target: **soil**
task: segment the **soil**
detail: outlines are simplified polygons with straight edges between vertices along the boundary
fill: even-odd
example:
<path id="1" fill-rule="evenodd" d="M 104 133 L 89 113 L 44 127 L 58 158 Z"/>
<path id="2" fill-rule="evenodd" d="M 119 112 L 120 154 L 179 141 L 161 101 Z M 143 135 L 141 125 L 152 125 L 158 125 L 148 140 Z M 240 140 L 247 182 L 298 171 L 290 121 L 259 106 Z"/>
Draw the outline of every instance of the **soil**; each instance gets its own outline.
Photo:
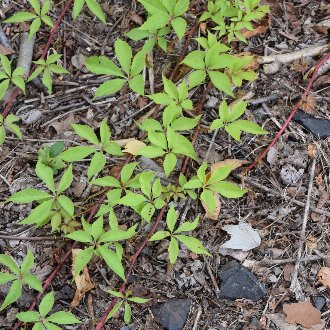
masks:
<path id="1" fill-rule="evenodd" d="M 249 191 L 242 199 L 221 199 L 222 207 L 217 221 L 204 218 L 195 235 L 211 253 L 212 257 L 197 256 L 183 249 L 174 268 L 168 266 L 166 248 L 163 244 L 149 244 L 145 247 L 129 280 L 129 284 L 135 296 L 152 298 L 147 304 L 133 304 L 132 329 L 162 329 L 151 310 L 172 299 L 190 299 L 191 307 L 184 329 L 288 329 L 288 323 L 275 322 L 269 315 L 284 315 L 283 305 L 297 302 L 295 295 L 289 288 L 299 246 L 313 157 L 317 157 L 310 202 L 319 212 L 311 210 L 308 218 L 305 241 L 298 276 L 305 298 L 323 297 L 325 304 L 320 304 L 323 323 L 321 329 L 330 329 L 330 288 L 318 282 L 317 275 L 322 267 L 330 267 L 329 221 L 330 203 L 328 198 L 330 174 L 329 169 L 330 148 L 329 139 L 318 139 L 293 120 L 268 154 L 266 159 L 251 170 L 243 182 Z M 15 236 L 38 237 L 50 236 L 49 227 L 37 228 L 19 225 L 19 221 L 29 214 L 32 205 L 5 204 L 1 202 L 17 191 L 27 187 L 42 187 L 34 171 L 39 149 L 56 140 L 64 141 L 67 147 L 81 142 L 70 128 L 71 123 L 88 124 L 96 129 L 103 118 L 107 118 L 112 130 L 113 140 L 142 137 L 134 121 L 141 118 L 151 109 L 146 106 L 150 100 L 126 90 L 111 96 L 93 100 L 93 93 L 103 79 L 88 72 L 82 62 L 89 56 L 102 54 L 114 58 L 113 43 L 146 17 L 143 9 L 137 1 L 110 0 L 100 1 L 107 16 L 108 26 L 103 25 L 85 9 L 75 22 L 67 13 L 60 27 L 49 53 L 63 54 L 63 65 L 71 74 L 54 78 L 53 95 L 48 95 L 30 83 L 26 95 L 18 95 L 10 111 L 20 117 L 24 142 L 10 135 L 0 150 L 0 236 L 0 252 L 9 254 L 21 263 L 28 249 L 33 250 L 36 265 L 34 272 L 41 280 L 45 279 L 70 247 L 70 240 L 61 239 L 57 232 L 48 240 L 15 240 Z M 204 120 L 196 144 L 196 152 L 201 161 L 206 155 L 208 163 L 214 163 L 230 158 L 254 162 L 281 127 L 304 91 L 311 75 L 309 71 L 321 59 L 320 55 L 280 65 L 276 74 L 266 74 L 262 65 L 257 69 L 258 79 L 235 90 L 237 98 L 251 92 L 247 114 L 248 119 L 255 121 L 270 133 L 264 137 L 244 134 L 241 142 L 235 142 L 222 130 L 215 137 L 206 129 L 217 116 L 219 104 L 224 95 L 211 88 L 202 111 Z M 249 38 L 248 43 L 234 43 L 234 53 L 249 52 L 260 56 L 295 51 L 328 43 L 330 10 L 325 1 L 311 0 L 267 1 L 271 7 L 270 24 L 264 33 Z M 87 268 L 94 286 L 72 311 L 84 324 L 65 329 L 93 329 L 112 299 L 107 290 L 120 287 L 121 281 L 99 260 L 94 258 Z M 218 298 L 217 291 L 221 283 L 218 273 L 219 268 L 236 259 L 251 271 L 267 290 L 267 295 L 256 303 L 245 299 L 232 301 Z M 219 248 L 230 237 L 222 227 L 245 220 L 261 235 L 261 245 L 247 252 L 235 251 L 230 255 L 220 255 Z M 324 72 L 313 84 L 308 103 L 303 110 L 318 118 L 329 119 L 329 72 Z M 88 163 L 80 162 L 74 167 L 75 182 L 69 193 L 84 215 L 95 204 L 99 188 L 88 189 L 84 173 Z M 76 289 L 71 275 L 71 261 L 65 263 L 51 284 L 56 296 L 54 310 L 68 310 Z M 153 55 L 155 82 L 154 87 L 157 92 L 161 87 L 161 74 L 170 75 L 184 44 L 171 35 L 169 40 L 170 50 L 167 54 L 156 48 Z M 28 308 L 35 296 L 35 292 L 27 290 L 18 301 L 0 314 L 0 329 L 11 329 L 15 321 L 15 314 Z M 198 214 L 205 214 L 202 205 L 185 200 L 175 203 L 181 218 L 192 221 Z M 27 26 L 1 24 L 16 53 L 19 49 L 19 36 Z M 118 213 L 119 222 L 129 226 L 140 220 L 129 208 L 119 208 Z M 204 0 L 192 0 L 187 18 L 190 29 L 196 21 L 195 16 L 201 12 Z M 39 58 L 50 31 L 43 27 L 38 33 L 33 59 Z M 24 6 L 21 2 L 3 1 L 0 15 L 7 17 Z M 117 315 L 106 324 L 105 329 L 125 329 L 122 315 Z M 105 172 L 111 174 L 122 167 L 122 157 L 109 159 Z M 142 241 L 140 236 L 125 245 L 126 262 Z M 55 20 L 64 5 L 64 1 L 55 1 L 51 12 Z M 191 97 L 195 106 L 200 101 L 203 91 L 201 86 Z M 229 179 L 239 184 L 242 167 L 235 170 Z M 0 286 L 0 301 L 5 297 L 9 286 Z M 194 173 L 195 163 L 189 161 L 187 175 Z M 197 48 L 197 43 L 193 40 L 189 43 L 188 52 Z M 142 42 L 129 42 L 136 51 L 142 46 Z M 185 74 L 182 67 L 177 78 Z M 151 88 L 147 79 L 146 91 Z M 194 36 L 204 32 L 198 29 Z"/>

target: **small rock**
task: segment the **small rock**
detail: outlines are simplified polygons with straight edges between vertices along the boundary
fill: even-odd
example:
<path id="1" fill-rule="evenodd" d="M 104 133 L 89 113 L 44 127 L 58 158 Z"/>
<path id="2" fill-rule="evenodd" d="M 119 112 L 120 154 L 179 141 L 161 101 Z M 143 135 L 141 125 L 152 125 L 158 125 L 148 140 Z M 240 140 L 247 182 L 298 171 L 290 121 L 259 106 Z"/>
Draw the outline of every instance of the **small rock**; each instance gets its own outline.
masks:
<path id="1" fill-rule="evenodd" d="M 323 296 L 312 296 L 311 299 L 312 303 L 316 309 L 320 310 L 325 306 L 326 302 L 326 298 Z"/>
<path id="2" fill-rule="evenodd" d="M 191 305 L 191 301 L 188 299 L 173 299 L 163 304 L 158 308 L 153 309 L 152 311 L 154 315 L 157 320 L 165 329 L 170 330 L 182 330 L 185 324 L 188 317 Z"/>
<path id="3" fill-rule="evenodd" d="M 293 116 L 293 120 L 300 124 L 311 133 L 318 138 L 323 139 L 324 139 L 330 136 L 330 121 L 326 119 L 318 118 L 316 118 L 305 112 L 301 110 L 298 110 L 296 114 Z"/>
<path id="4" fill-rule="evenodd" d="M 219 272 L 219 276 L 222 281 L 219 294 L 219 298 L 224 299 L 228 299 L 232 300 L 239 299 L 243 298 L 248 299 L 255 301 L 259 300 L 265 296 L 267 292 L 265 288 L 251 272 L 246 268 L 235 261 L 232 261 L 220 268 Z"/>
<path id="5" fill-rule="evenodd" d="M 219 99 L 213 96 L 210 96 L 207 101 L 205 105 L 206 108 L 216 108 L 216 106 L 219 102 Z"/>
<path id="6" fill-rule="evenodd" d="M 294 166 L 287 164 L 282 167 L 280 174 L 281 179 L 283 183 L 283 184 L 291 186 L 297 185 L 297 184 L 302 177 L 304 173 L 304 169 L 301 169 L 297 170 Z"/>

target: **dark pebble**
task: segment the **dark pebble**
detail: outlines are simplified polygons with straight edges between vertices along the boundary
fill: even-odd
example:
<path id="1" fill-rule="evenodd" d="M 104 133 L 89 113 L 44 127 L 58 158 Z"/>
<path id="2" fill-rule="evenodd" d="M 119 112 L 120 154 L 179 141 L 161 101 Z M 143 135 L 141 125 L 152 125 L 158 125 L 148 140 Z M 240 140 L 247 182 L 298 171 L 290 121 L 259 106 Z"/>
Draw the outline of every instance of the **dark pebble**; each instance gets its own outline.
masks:
<path id="1" fill-rule="evenodd" d="M 245 267 L 239 264 L 235 261 L 232 261 L 227 264 L 219 269 L 219 276 L 222 282 L 220 287 L 219 298 L 232 300 L 239 299 L 249 299 L 253 301 L 258 301 L 266 295 L 267 291 L 265 288 L 251 272 Z"/>
<path id="2" fill-rule="evenodd" d="M 167 330 L 182 330 L 187 320 L 190 311 L 191 303 L 189 299 L 173 299 L 163 304 L 159 307 L 152 310 L 153 313 L 157 321 Z"/>

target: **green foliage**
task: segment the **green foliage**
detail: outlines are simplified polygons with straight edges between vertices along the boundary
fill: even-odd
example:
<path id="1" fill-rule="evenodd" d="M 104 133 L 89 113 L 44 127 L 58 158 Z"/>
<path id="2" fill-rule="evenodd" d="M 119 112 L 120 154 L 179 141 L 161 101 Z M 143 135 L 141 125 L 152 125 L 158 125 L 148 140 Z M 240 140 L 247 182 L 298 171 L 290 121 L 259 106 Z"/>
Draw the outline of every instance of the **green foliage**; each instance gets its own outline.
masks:
<path id="1" fill-rule="evenodd" d="M 6 297 L 1 306 L 0 311 L 1 311 L 11 304 L 18 300 L 22 293 L 22 286 L 25 284 L 34 289 L 40 292 L 42 291 L 42 284 L 38 278 L 29 272 L 34 267 L 34 257 L 30 249 L 27 254 L 25 259 L 20 268 L 14 259 L 10 256 L 5 254 L 0 254 L 0 264 L 9 269 L 10 272 L 0 272 L 0 285 L 10 282 L 12 282 Z"/>
<path id="2" fill-rule="evenodd" d="M 166 220 L 166 224 L 168 229 L 167 231 L 159 231 L 154 234 L 150 239 L 150 241 L 158 241 L 167 238 L 170 240 L 168 248 L 169 260 L 172 265 L 176 262 L 179 252 L 179 241 L 183 244 L 192 252 L 197 254 L 201 254 L 210 255 L 199 240 L 193 237 L 187 235 L 183 235 L 182 232 L 186 232 L 194 230 L 198 226 L 199 218 L 197 216 L 193 222 L 185 222 L 181 225 L 175 230 L 176 225 L 177 221 L 177 215 L 173 206 L 173 204 L 167 214 Z"/>
<path id="3" fill-rule="evenodd" d="M 238 120 L 245 112 L 248 103 L 244 101 L 237 103 L 230 109 L 227 105 L 225 100 L 220 103 L 219 109 L 219 119 L 214 120 L 211 125 L 210 130 L 224 128 L 227 133 L 237 141 L 240 141 L 242 131 L 245 132 L 257 135 L 258 134 L 267 134 L 268 132 L 262 128 L 256 123 L 246 120 Z"/>
<path id="4" fill-rule="evenodd" d="M 215 192 L 226 198 L 240 198 L 248 191 L 226 180 L 232 170 L 232 166 L 224 166 L 207 173 L 208 163 L 203 163 L 189 179 L 180 173 L 177 183 L 169 179 L 165 188 L 157 172 L 146 170 L 136 161 L 124 165 L 119 176 L 106 175 L 97 177 L 103 172 L 109 158 L 124 155 L 119 145 L 111 139 L 111 132 L 105 117 L 99 127 L 99 135 L 89 125 L 73 124 L 72 128 L 79 137 L 87 143 L 64 150 L 64 142 L 59 142 L 41 149 L 36 167 L 36 173 L 50 192 L 33 188 L 24 189 L 11 196 L 6 202 L 33 203 L 34 208 L 21 224 L 33 224 L 37 227 L 50 223 L 52 231 L 63 231 L 67 237 L 84 246 L 74 261 L 74 277 L 80 274 L 93 258 L 101 258 L 113 273 L 125 281 L 124 248 L 125 242 L 135 236 L 138 223 L 129 228 L 119 224 L 115 212 L 127 205 L 145 221 L 150 223 L 155 213 L 169 203 L 189 197 L 196 200 L 198 196 L 211 214 L 216 208 Z M 144 142 L 138 140 L 136 149 L 125 150 L 137 157 L 156 158 L 162 165 L 167 178 L 173 173 L 180 157 L 185 156 L 197 161 L 197 156 L 189 135 L 199 122 L 202 115 L 190 118 L 184 116 L 184 110 L 194 111 L 194 107 L 189 95 L 191 90 L 202 85 L 207 78 L 220 91 L 234 97 L 233 88 L 242 86 L 244 80 L 251 81 L 258 75 L 249 69 L 252 57 L 234 55 L 229 44 L 234 38 L 243 41 L 242 29 L 252 29 L 252 21 L 261 19 L 268 10 L 268 6 L 259 6 L 259 0 L 216 0 L 207 2 L 207 10 L 201 17 L 200 21 L 211 20 L 210 27 L 217 31 L 195 39 L 202 48 L 191 52 L 181 62 L 193 69 L 188 76 L 176 85 L 163 75 L 162 80 L 163 85 L 158 92 L 146 96 L 162 107 L 161 120 L 148 118 L 137 124 L 139 128 L 147 133 Z M 93 56 L 87 59 L 86 66 L 91 73 L 112 77 L 97 88 L 95 97 L 107 96 L 117 92 L 127 85 L 135 93 L 144 95 L 145 82 L 142 73 L 146 65 L 147 54 L 156 45 L 167 52 L 167 36 L 173 29 L 180 41 L 184 37 L 187 23 L 183 17 L 189 7 L 189 0 L 139 0 L 149 14 L 143 25 L 128 32 L 126 36 L 135 41 L 148 39 L 134 57 L 131 45 L 120 39 L 115 40 L 114 49 L 116 60 L 103 56 Z M 90 185 L 106 187 L 106 198 L 90 224 L 82 217 L 81 222 L 75 221 L 75 204 L 64 193 L 73 183 L 73 163 L 69 165 L 59 178 L 54 177 L 70 163 L 79 161 L 91 157 L 86 175 Z M 185 245 L 192 253 L 210 255 L 199 240 L 187 234 L 198 227 L 199 216 L 192 222 L 187 221 L 179 225 L 175 209 L 171 206 L 166 216 L 166 228 L 153 234 L 149 241 L 159 241 L 165 239 L 168 243 L 169 262 L 174 265 L 179 255 L 180 244 Z M 268 133 L 252 121 L 238 119 L 245 114 L 247 103 L 241 102 L 231 107 L 223 99 L 219 109 L 219 118 L 213 121 L 210 130 L 222 128 L 236 140 L 240 141 L 241 133 L 263 134 Z M 0 255 L 0 262 L 11 270 L 0 274 L 0 284 L 12 281 L 12 285 L 1 309 L 18 299 L 24 283 L 41 291 L 41 284 L 29 272 L 33 264 L 30 251 L 20 270 L 11 257 Z M 39 312 L 32 311 L 20 313 L 16 316 L 25 323 L 34 323 L 33 329 L 61 329 L 55 324 L 75 324 L 80 322 L 70 313 L 60 312 L 47 316 L 54 303 L 54 293 L 49 293 L 40 303 Z M 52 87 L 52 75 L 68 73 L 57 63 L 62 56 L 54 53 L 45 60 L 36 61 L 37 68 L 27 80 L 30 81 L 42 73 L 42 81 L 50 94 Z M 4 94 L 11 82 L 25 91 L 22 67 L 11 73 L 11 63 L 5 56 L 1 56 L 0 96 Z M 36 32 L 49 9 L 49 0 L 43 1 L 42 9 L 38 0 L 29 0 L 36 13 L 17 13 L 10 18 L 11 22 L 33 20 L 30 30 L 31 34 Z M 108 319 L 122 309 L 125 323 L 130 323 L 132 315 L 130 303 L 146 303 L 148 299 L 133 297 L 131 291 L 119 292 L 109 290 L 110 294 L 120 299 L 109 314 Z M 105 23 L 105 16 L 97 0 L 74 0 L 72 17 L 76 18 L 86 5 L 92 13 Z M 21 131 L 15 123 L 19 118 L 11 114 L 5 118 L 0 115 L 0 145 L 4 141 L 7 128 L 22 139 Z"/>
<path id="5" fill-rule="evenodd" d="M 55 330 L 62 329 L 55 324 L 64 325 L 78 324 L 82 323 L 70 312 L 59 311 L 47 316 L 52 309 L 54 304 L 54 292 L 50 292 L 42 299 L 39 305 L 38 312 L 33 311 L 21 312 L 16 315 L 18 319 L 25 323 L 34 323 L 33 330 L 40 330 L 44 329 Z"/>
<path id="6" fill-rule="evenodd" d="M 216 205 L 216 201 L 214 197 L 214 192 L 216 192 L 223 196 L 227 198 L 238 198 L 243 196 L 247 191 L 247 189 L 242 189 L 237 185 L 233 183 L 228 181 L 223 181 L 228 177 L 232 170 L 232 167 L 229 165 L 223 167 L 219 167 L 212 173 L 206 174 L 207 164 L 205 161 L 199 168 L 197 172 L 197 176 L 193 177 L 183 185 L 183 188 L 188 189 L 194 189 L 203 188 L 200 197 L 201 201 L 207 204 L 210 211 L 210 213 L 214 212 Z"/>
<path id="7" fill-rule="evenodd" d="M 137 151 L 135 155 L 141 155 L 147 158 L 151 158 L 164 157 L 163 165 L 166 176 L 169 176 L 176 166 L 178 155 L 184 155 L 196 160 L 197 159 L 193 145 L 184 135 L 178 133 L 177 131 L 188 131 L 196 127 L 199 121 L 201 116 L 198 116 L 192 119 L 182 116 L 182 108 L 192 108 L 192 102 L 187 99 L 188 93 L 188 87 L 185 81 L 177 87 L 163 76 L 164 88 L 164 93 L 159 93 L 148 96 L 159 104 L 166 105 L 163 114 L 163 127 L 156 119 L 145 119 L 139 127 L 148 132 L 148 138 L 150 145 L 144 147 Z"/>
<path id="8" fill-rule="evenodd" d="M 76 277 L 86 266 L 92 258 L 93 255 L 101 256 L 111 270 L 124 280 L 125 277 L 124 268 L 122 264 L 122 248 L 118 241 L 127 240 L 131 238 L 135 235 L 136 225 L 126 230 L 119 229 L 117 218 L 114 212 L 110 212 L 109 221 L 110 229 L 107 231 L 104 230 L 104 223 L 102 215 L 92 224 L 87 223 L 83 217 L 82 220 L 83 230 L 75 231 L 67 235 L 68 238 L 88 245 L 89 246 L 79 252 L 76 258 L 74 266 L 74 277 Z M 114 245 L 115 249 L 110 249 L 111 245 Z"/>
<path id="9" fill-rule="evenodd" d="M 125 324 L 129 324 L 131 321 L 132 314 L 131 309 L 130 302 L 141 304 L 148 302 L 150 299 L 143 298 L 132 296 L 132 292 L 131 290 L 127 290 L 124 294 L 120 292 L 112 291 L 114 290 L 109 290 L 108 293 L 120 299 L 120 301 L 116 303 L 116 304 L 108 316 L 107 319 L 108 320 L 114 316 L 122 307 L 123 305 L 124 309 L 124 313 L 123 316 Z"/>
<path id="10" fill-rule="evenodd" d="M 16 193 L 6 200 L 7 202 L 24 203 L 28 203 L 37 202 L 39 205 L 33 209 L 29 215 L 19 223 L 24 224 L 34 224 L 39 227 L 51 222 L 52 232 L 60 230 L 64 232 L 64 233 L 73 231 L 79 224 L 78 222 L 74 220 L 74 204 L 71 199 L 64 195 L 62 193 L 69 188 L 73 180 L 72 165 L 64 172 L 57 186 L 55 186 L 53 169 L 45 165 L 39 160 L 36 166 L 36 174 L 45 184 L 52 194 L 52 195 L 40 190 L 32 188 L 26 188 Z"/>
<path id="11" fill-rule="evenodd" d="M 90 164 L 87 171 L 87 175 L 89 180 L 96 175 L 101 172 L 104 167 L 106 163 L 106 154 L 119 156 L 123 155 L 121 149 L 117 143 L 110 141 L 111 137 L 111 132 L 106 120 L 107 119 L 103 119 L 100 125 L 100 141 L 92 128 L 90 126 L 77 124 L 72 124 L 72 127 L 77 135 L 86 140 L 94 146 L 82 146 L 72 147 L 65 151 L 61 153 L 58 157 L 63 160 L 67 162 L 73 162 L 78 161 L 85 158 L 90 155 L 93 154 Z"/>
<path id="12" fill-rule="evenodd" d="M 167 26 L 171 26 L 178 37 L 180 41 L 185 34 L 187 23 L 182 16 L 189 8 L 189 0 L 138 0 L 144 7 L 148 13 L 148 17 L 144 24 L 138 29 L 144 31 L 155 31 L 166 27 Z"/>
<path id="13" fill-rule="evenodd" d="M 34 63 L 38 65 L 34 72 L 30 75 L 27 81 L 30 81 L 34 79 L 42 73 L 43 73 L 42 78 L 42 82 L 46 87 L 48 91 L 49 94 L 51 94 L 52 88 L 52 76 L 54 73 L 57 74 L 64 74 L 69 73 L 68 71 L 61 66 L 54 63 L 59 61 L 62 55 L 60 54 L 52 54 L 48 56 L 46 60 L 40 59 L 38 61 L 34 61 Z"/>
<path id="14" fill-rule="evenodd" d="M 112 94 L 117 92 L 127 83 L 130 88 L 135 92 L 141 95 L 144 95 L 144 80 L 141 73 L 145 65 L 146 50 L 144 49 L 140 50 L 132 59 L 132 50 L 128 43 L 118 38 L 115 42 L 115 54 L 121 67 L 120 69 L 111 59 L 104 56 L 92 56 L 86 60 L 86 68 L 93 73 L 101 75 L 109 75 L 115 77 L 115 79 L 109 80 L 101 84 L 95 92 L 95 97 L 98 97 Z"/>
<path id="15" fill-rule="evenodd" d="M 205 79 L 208 76 L 213 84 L 218 90 L 222 91 L 231 96 L 234 96 L 232 89 L 232 83 L 236 86 L 242 86 L 242 79 L 250 81 L 256 79 L 256 75 L 252 70 L 245 69 L 252 60 L 252 57 L 246 56 L 244 58 L 225 53 L 228 49 L 227 45 L 222 44 L 215 40 L 213 35 L 209 32 L 208 39 L 202 38 L 196 38 L 202 47 L 206 47 L 204 51 L 198 50 L 191 52 L 186 56 L 182 63 L 194 69 L 189 78 L 193 83 L 193 85 L 201 84 Z M 219 71 L 223 69 L 223 73 Z"/>
<path id="16" fill-rule="evenodd" d="M 149 223 L 156 209 L 161 209 L 165 205 L 165 201 L 161 198 L 161 194 L 163 189 L 159 178 L 155 179 L 155 173 L 151 171 L 141 173 L 138 177 L 139 181 L 139 187 L 142 193 L 127 191 L 125 196 L 124 196 L 117 202 L 120 204 L 131 207 L 145 220 Z"/>
<path id="17" fill-rule="evenodd" d="M 15 134 L 18 138 L 22 140 L 22 134 L 18 125 L 17 125 L 14 123 L 20 120 L 16 115 L 10 114 L 6 117 L 2 117 L 4 116 L 0 114 L 0 144 L 1 146 L 4 142 L 6 137 L 6 129 L 7 129 Z"/>
<path id="18" fill-rule="evenodd" d="M 33 12 L 18 12 L 3 22 L 8 23 L 20 23 L 30 21 L 32 21 L 29 32 L 31 36 L 35 34 L 40 29 L 42 22 L 53 29 L 53 23 L 51 19 L 47 14 L 51 8 L 52 4 L 50 0 L 46 0 L 41 2 L 41 4 L 39 0 L 28 0 L 33 9 Z"/>
<path id="19" fill-rule="evenodd" d="M 59 141 L 51 145 L 50 148 L 47 144 L 43 149 L 38 150 L 39 159 L 44 165 L 50 167 L 53 171 L 55 176 L 58 172 L 58 170 L 65 168 L 65 163 L 58 156 L 63 152 L 64 148 L 64 142 L 60 141 Z"/>
<path id="20" fill-rule="evenodd" d="M 105 24 L 106 24 L 106 20 L 105 15 L 102 9 L 97 0 L 74 0 L 73 13 L 73 17 L 74 19 L 78 17 L 82 10 L 85 4 L 86 4 L 88 8 L 91 12 L 93 14 L 97 17 Z"/>
<path id="21" fill-rule="evenodd" d="M 247 42 L 241 32 L 244 29 L 253 30 L 252 21 L 259 20 L 267 13 L 269 13 L 269 6 L 259 6 L 261 0 L 238 0 L 230 1 L 216 0 L 214 1 L 208 1 L 207 11 L 202 14 L 199 21 L 204 21 L 210 18 L 216 25 L 213 29 L 219 31 L 219 37 L 226 36 L 229 43 L 236 37 L 240 41 Z"/>
<path id="22" fill-rule="evenodd" d="M 171 30 L 170 26 L 165 26 L 165 27 L 158 30 L 148 31 L 142 30 L 138 28 L 131 29 L 130 31 L 126 33 L 126 36 L 135 41 L 146 39 L 148 39 L 145 43 L 143 47 L 145 50 L 150 51 L 155 45 L 159 46 L 165 53 L 167 50 L 167 45 L 168 43 L 165 37 L 170 31 Z"/>
<path id="23" fill-rule="evenodd" d="M 1 65 L 0 74 L 0 100 L 2 100 L 5 94 L 9 87 L 10 83 L 14 84 L 16 86 L 23 91 L 24 95 L 25 93 L 25 82 L 23 76 L 25 72 L 25 69 L 21 67 L 16 68 L 13 72 L 11 66 L 11 61 L 5 56 L 1 54 L 0 55 L 0 61 Z"/>

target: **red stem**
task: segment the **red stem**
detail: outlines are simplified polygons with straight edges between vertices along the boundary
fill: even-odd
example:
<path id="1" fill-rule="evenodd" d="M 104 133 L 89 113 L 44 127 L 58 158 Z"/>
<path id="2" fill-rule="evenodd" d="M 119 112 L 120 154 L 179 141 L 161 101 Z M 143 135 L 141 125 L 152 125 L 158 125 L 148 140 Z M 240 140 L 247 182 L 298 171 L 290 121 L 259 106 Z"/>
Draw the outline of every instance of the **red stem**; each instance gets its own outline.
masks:
<path id="1" fill-rule="evenodd" d="M 153 234 L 156 230 L 163 216 L 166 209 L 165 205 L 160 211 L 157 217 L 153 226 L 144 240 L 132 257 L 131 262 L 128 269 L 126 274 L 125 279 L 122 284 L 119 291 L 123 294 L 125 293 L 126 289 L 127 282 L 130 275 L 139 256 Z M 115 297 L 111 303 L 102 316 L 96 327 L 96 330 L 100 330 L 103 329 L 106 320 L 109 314 L 116 304 L 119 298 Z M 199 103 L 196 108 L 196 112 L 197 114 L 201 112 L 204 102 L 205 104 L 207 92 L 212 88 L 213 84 L 209 83 L 205 89 L 202 97 Z M 181 170 L 181 172 L 183 175 L 186 171 L 189 157 L 185 157 Z M 195 130 L 192 143 L 194 144 L 197 139 L 198 135 L 200 131 L 199 124 Z"/>
<path id="2" fill-rule="evenodd" d="M 47 42 L 44 48 L 41 56 L 40 59 L 45 59 L 46 56 L 52 42 L 54 38 L 55 34 L 59 27 L 59 26 L 63 19 L 67 11 L 71 5 L 73 1 L 74 0 L 68 0 L 67 4 L 66 5 L 63 9 L 58 18 L 51 31 Z M 14 90 L 12 95 L 10 99 L 2 113 L 3 117 L 5 117 L 8 113 L 12 105 L 21 91 L 17 86 Z M 31 69 L 29 75 L 30 75 L 34 72 L 37 67 L 36 63 Z"/>
<path id="3" fill-rule="evenodd" d="M 144 240 L 132 257 L 131 261 L 124 280 L 120 288 L 120 292 L 123 294 L 125 293 L 126 289 L 127 282 L 132 271 L 134 267 L 138 257 L 148 242 L 149 240 L 156 230 L 158 225 L 160 222 L 163 216 L 166 209 L 165 205 L 160 211 L 153 226 Z M 118 299 L 119 298 L 115 297 L 107 309 L 98 323 L 96 327 L 96 330 L 101 330 L 103 327 L 107 317 L 110 312 L 114 307 L 118 300 Z"/>
<path id="4" fill-rule="evenodd" d="M 276 142 L 282 134 L 299 108 L 302 102 L 302 101 L 306 100 L 307 95 L 313 83 L 316 78 L 317 73 L 320 68 L 330 57 L 330 51 L 316 66 L 312 76 L 305 90 L 305 91 L 293 110 L 273 140 L 253 164 L 251 164 L 248 168 L 244 170 L 242 174 L 244 175 L 245 174 L 257 165 L 266 155 L 270 149 Z"/>

